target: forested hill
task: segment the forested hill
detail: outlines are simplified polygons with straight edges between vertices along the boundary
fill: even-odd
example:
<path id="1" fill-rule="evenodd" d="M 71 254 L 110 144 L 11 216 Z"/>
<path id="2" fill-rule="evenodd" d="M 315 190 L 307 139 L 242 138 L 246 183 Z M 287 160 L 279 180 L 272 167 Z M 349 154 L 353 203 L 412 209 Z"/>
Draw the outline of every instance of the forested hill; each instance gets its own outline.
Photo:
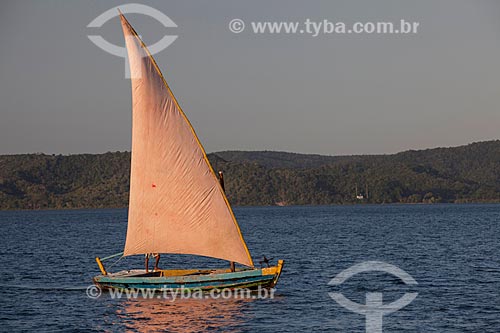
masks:
<path id="1" fill-rule="evenodd" d="M 408 151 L 392 155 L 332 156 L 310 155 L 268 151 L 258 152 L 229 151 L 210 154 L 209 158 L 214 168 L 225 172 L 226 188 L 230 202 L 234 205 L 290 205 L 321 204 L 384 203 L 492 202 L 500 202 L 500 140 L 476 143 L 461 147 Z M 0 156 L 0 209 L 71 208 L 126 207 L 128 199 L 130 152 L 116 152 L 103 154 L 57 155 L 33 154 Z"/>

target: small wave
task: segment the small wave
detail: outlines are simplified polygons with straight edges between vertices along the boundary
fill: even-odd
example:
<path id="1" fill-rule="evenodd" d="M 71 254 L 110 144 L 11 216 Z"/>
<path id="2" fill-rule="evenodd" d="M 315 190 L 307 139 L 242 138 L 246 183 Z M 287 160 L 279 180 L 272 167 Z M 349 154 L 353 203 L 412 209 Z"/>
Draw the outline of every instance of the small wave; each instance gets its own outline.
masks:
<path id="1" fill-rule="evenodd" d="M 0 288 L 3 289 L 20 289 L 24 290 L 43 291 L 82 291 L 86 290 L 89 286 L 43 286 L 23 285 L 19 285 L 11 284 L 13 285 L 5 284 L 0 284 Z"/>

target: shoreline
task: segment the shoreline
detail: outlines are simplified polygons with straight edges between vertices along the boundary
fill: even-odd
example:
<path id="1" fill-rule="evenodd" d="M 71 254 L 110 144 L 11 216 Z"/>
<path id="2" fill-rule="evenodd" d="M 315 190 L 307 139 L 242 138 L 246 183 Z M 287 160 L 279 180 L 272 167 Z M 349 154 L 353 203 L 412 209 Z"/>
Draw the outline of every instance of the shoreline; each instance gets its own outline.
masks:
<path id="1" fill-rule="evenodd" d="M 325 207 L 336 206 L 340 207 L 355 206 L 395 206 L 426 205 L 430 206 L 451 205 L 493 205 L 500 204 L 500 200 L 495 201 L 480 201 L 458 202 L 423 203 L 406 203 L 402 202 L 384 203 L 357 203 L 335 204 L 315 204 L 293 205 L 235 205 L 231 208 L 263 208 L 274 207 L 278 208 L 297 207 Z M 32 209 L 0 209 L 0 212 L 30 212 L 28 211 L 37 212 L 60 211 L 70 211 L 93 210 L 117 210 L 128 209 L 128 206 L 114 206 L 109 207 L 92 207 L 70 208 L 56 208 L 52 207 L 48 208 Z"/>

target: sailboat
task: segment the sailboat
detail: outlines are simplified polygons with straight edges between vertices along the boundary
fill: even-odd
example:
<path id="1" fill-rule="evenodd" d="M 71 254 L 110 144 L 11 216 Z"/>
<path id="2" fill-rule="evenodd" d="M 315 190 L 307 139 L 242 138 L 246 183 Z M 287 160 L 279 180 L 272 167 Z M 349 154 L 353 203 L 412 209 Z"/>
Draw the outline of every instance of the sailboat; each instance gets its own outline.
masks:
<path id="1" fill-rule="evenodd" d="M 174 290 L 179 289 L 206 290 L 226 288 L 271 288 L 275 286 L 282 271 L 284 260 L 278 260 L 276 266 L 269 265 L 266 258 L 266 267 L 256 268 L 220 181 L 209 163 L 206 153 L 186 115 L 182 110 L 148 49 L 121 12 L 120 17 L 127 47 L 132 87 L 132 143 L 130 189 L 126 242 L 123 252 L 104 258 L 95 257 L 101 273 L 93 278 L 94 283 L 102 289 L 128 289 L 147 288 L 157 290 Z M 165 254 L 187 254 L 222 259 L 230 262 L 229 268 L 197 269 L 132 269 L 112 273 L 107 271 L 103 264 L 105 260 L 120 256 L 147 255 L 152 253 Z M 235 268 L 235 262 L 242 265 Z"/>

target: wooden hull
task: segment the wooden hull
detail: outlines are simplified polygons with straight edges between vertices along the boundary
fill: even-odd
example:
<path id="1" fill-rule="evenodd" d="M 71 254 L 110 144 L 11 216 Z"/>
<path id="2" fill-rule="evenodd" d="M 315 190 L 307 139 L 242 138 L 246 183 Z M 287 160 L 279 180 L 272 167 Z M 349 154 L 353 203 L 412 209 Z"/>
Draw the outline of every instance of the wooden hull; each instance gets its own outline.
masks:
<path id="1" fill-rule="evenodd" d="M 214 270 L 202 269 L 180 270 L 164 270 L 151 272 L 147 273 L 143 270 L 124 271 L 96 276 L 93 280 L 96 285 L 102 289 L 151 289 L 159 291 L 171 290 L 173 291 L 183 289 L 208 291 L 212 289 L 239 289 L 246 288 L 250 289 L 265 288 L 271 288 L 275 286 L 281 273 L 283 265 L 283 260 L 279 260 L 277 266 L 258 269 L 240 269 L 234 272 L 227 270 Z"/>

